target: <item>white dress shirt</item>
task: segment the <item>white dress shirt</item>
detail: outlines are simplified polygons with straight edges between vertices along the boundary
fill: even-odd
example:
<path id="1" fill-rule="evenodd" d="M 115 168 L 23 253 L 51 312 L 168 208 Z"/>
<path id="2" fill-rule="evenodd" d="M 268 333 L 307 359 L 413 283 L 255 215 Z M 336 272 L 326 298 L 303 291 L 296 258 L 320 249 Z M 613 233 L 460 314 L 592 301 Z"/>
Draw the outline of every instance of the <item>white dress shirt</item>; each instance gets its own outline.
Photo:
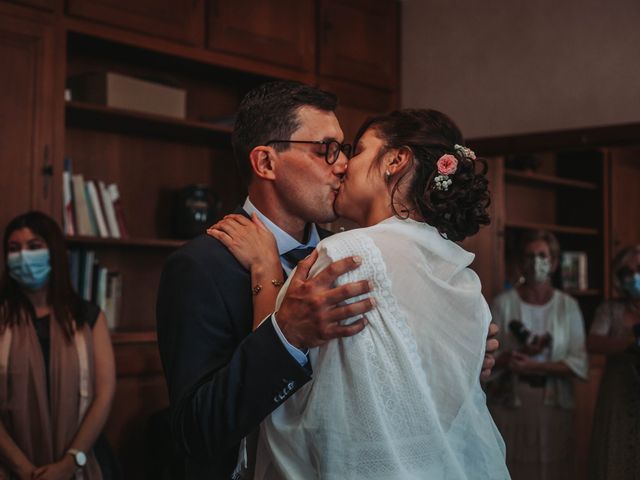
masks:
<path id="1" fill-rule="evenodd" d="M 298 248 L 303 248 L 314 247 L 321 241 L 315 224 L 310 224 L 309 235 L 308 241 L 304 244 L 301 243 L 279 227 L 258 210 L 247 197 L 242 208 L 250 215 L 255 213 L 275 237 L 281 264 L 287 276 L 290 275 L 292 270 L 296 266 L 289 263 L 283 256 L 283 255 L 291 250 Z M 296 360 L 302 367 L 308 363 L 307 352 L 301 350 L 290 344 L 284 336 L 276 321 L 275 313 L 270 316 L 275 330 L 286 349 Z"/>

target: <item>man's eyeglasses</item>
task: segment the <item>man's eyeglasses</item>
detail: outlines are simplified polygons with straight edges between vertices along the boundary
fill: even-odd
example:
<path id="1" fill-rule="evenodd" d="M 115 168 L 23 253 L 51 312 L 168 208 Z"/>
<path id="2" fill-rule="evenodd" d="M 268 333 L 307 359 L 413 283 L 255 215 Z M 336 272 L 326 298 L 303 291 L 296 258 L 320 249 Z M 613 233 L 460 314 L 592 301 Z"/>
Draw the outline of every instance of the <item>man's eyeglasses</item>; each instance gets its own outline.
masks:
<path id="1" fill-rule="evenodd" d="M 347 158 L 351 158 L 352 145 L 347 143 L 341 143 L 335 140 L 311 141 L 289 140 L 270 140 L 264 145 L 268 146 L 275 143 L 289 143 L 310 144 L 323 145 L 325 150 L 319 153 L 324 156 L 326 163 L 332 165 L 339 159 L 340 152 L 344 153 Z"/>

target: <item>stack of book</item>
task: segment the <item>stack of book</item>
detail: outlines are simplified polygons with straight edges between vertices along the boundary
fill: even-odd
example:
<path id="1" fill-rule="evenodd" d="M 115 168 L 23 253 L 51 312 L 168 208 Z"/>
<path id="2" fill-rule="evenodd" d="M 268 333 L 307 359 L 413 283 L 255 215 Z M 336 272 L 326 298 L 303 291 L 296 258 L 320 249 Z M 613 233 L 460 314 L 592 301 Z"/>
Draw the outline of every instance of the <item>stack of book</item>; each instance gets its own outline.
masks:
<path id="1" fill-rule="evenodd" d="M 118 186 L 114 183 L 107 184 L 101 180 L 86 180 L 81 173 L 73 173 L 71 159 L 67 158 L 64 163 L 63 182 L 63 209 L 64 231 L 66 235 L 93 236 L 105 238 L 127 238 L 128 234 L 125 223 Z"/>
<path id="2" fill-rule="evenodd" d="M 110 271 L 99 263 L 93 250 L 77 249 L 70 249 L 69 254 L 70 274 L 73 287 L 82 298 L 97 305 L 105 314 L 109 330 L 115 330 L 118 324 L 120 312 L 122 285 L 122 278 L 119 271 Z"/>

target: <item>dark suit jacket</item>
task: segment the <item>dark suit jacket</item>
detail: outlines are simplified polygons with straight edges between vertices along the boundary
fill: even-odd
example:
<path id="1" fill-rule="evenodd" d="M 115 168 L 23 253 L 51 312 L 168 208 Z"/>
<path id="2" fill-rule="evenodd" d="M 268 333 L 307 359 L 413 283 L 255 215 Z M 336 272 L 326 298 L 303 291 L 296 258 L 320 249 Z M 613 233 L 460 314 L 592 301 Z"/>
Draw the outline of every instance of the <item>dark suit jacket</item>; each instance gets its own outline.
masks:
<path id="1" fill-rule="evenodd" d="M 161 277 L 156 310 L 159 349 L 169 390 L 173 437 L 187 456 L 187 479 L 229 479 L 236 464 L 240 440 L 255 429 L 266 416 L 311 378 L 310 364 L 302 368 L 285 348 L 274 329 L 271 321 L 265 322 L 252 333 L 252 300 L 250 275 L 221 243 L 209 236 L 201 235 L 172 254 L 167 260 Z"/>

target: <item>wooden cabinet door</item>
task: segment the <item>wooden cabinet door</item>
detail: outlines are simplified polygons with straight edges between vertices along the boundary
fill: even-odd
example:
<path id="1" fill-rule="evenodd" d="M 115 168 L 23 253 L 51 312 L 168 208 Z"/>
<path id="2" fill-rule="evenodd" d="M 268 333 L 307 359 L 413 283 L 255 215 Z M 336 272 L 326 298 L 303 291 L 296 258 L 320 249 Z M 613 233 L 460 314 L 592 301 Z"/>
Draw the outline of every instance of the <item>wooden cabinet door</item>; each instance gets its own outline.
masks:
<path id="1" fill-rule="evenodd" d="M 22 18 L 0 15 L 0 55 L 3 65 L 3 72 L 0 77 L 0 229 L 4 230 L 8 221 L 16 215 L 35 209 L 51 214 L 52 194 L 51 158 L 52 154 L 53 70 L 52 31 L 48 26 Z"/>
<path id="2" fill-rule="evenodd" d="M 227 53 L 236 54 L 306 72 L 313 72 L 315 64 L 315 9 L 313 0 L 236 0 L 232 2 L 224 0 L 210 0 L 208 16 L 208 33 L 207 44 L 210 49 Z"/>
<path id="3" fill-rule="evenodd" d="M 325 76 L 343 79 L 377 87 L 394 90 L 397 85 L 399 39 L 398 34 L 399 9 L 396 2 L 392 0 L 369 1 L 365 0 L 321 0 L 319 32 L 319 74 Z"/>
<path id="4" fill-rule="evenodd" d="M 337 116 L 344 134 L 345 142 L 351 143 L 360 127 L 367 118 L 388 112 L 397 106 L 397 100 L 395 96 L 389 92 L 350 83 L 323 78 L 320 78 L 318 84 L 319 88 L 336 94 L 338 98 L 338 107 L 336 111 Z"/>
<path id="5" fill-rule="evenodd" d="M 67 4 L 68 14 L 97 21 L 103 23 L 185 43 L 195 45 L 202 45 L 204 37 L 204 0 L 167 0 L 159 2 L 155 0 L 68 0 Z"/>
<path id="6" fill-rule="evenodd" d="M 610 190 L 611 200 L 611 226 L 612 258 L 621 248 L 631 245 L 640 244 L 640 147 L 623 147 L 610 150 L 611 160 Z"/>
<path id="7" fill-rule="evenodd" d="M 55 10 L 58 0 L 9 0 L 13 3 L 22 4 L 51 11 Z"/>
<path id="8" fill-rule="evenodd" d="M 464 240 L 462 247 L 476 255 L 471 267 L 479 275 L 482 285 L 482 292 L 490 305 L 494 297 L 503 291 L 505 276 L 505 263 L 504 258 L 505 254 L 504 239 L 505 220 L 504 165 L 502 156 L 487 159 L 488 166 L 487 177 L 489 184 L 491 203 L 489 207 L 489 213 L 491 221 L 490 225 L 481 227 L 478 233 Z M 469 147 L 474 148 L 473 143 Z"/>

